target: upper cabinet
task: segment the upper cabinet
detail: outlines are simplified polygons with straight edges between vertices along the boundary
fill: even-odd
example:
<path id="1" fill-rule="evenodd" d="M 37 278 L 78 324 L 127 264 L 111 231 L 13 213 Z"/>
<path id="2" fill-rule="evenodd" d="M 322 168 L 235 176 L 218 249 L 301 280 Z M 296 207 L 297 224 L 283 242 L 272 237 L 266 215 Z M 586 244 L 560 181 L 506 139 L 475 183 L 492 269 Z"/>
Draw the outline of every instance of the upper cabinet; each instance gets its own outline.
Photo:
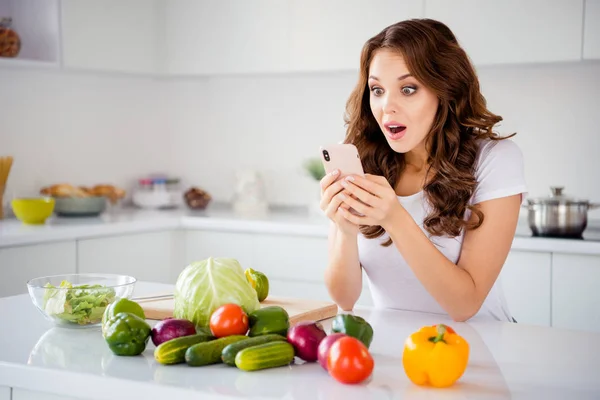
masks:
<path id="1" fill-rule="evenodd" d="M 165 3 L 166 61 L 166 69 L 169 74 L 187 75 L 198 74 L 267 73 L 287 71 L 289 67 L 289 2 L 285 0 L 255 0 L 251 1 L 229 0 L 170 0 Z"/>
<path id="2" fill-rule="evenodd" d="M 585 5 L 584 35 L 583 40 L 583 59 L 600 59 L 600 0 L 586 0 Z"/>
<path id="3" fill-rule="evenodd" d="M 163 70 L 158 58 L 164 50 L 164 34 L 163 3 L 159 0 L 62 0 L 63 65 L 68 68 L 149 74 L 155 74 Z"/>
<path id="4" fill-rule="evenodd" d="M 507 0 L 503 1 L 491 0 L 426 0 L 425 17 L 439 20 L 447 24 L 453 31 L 461 44 L 476 65 L 570 61 L 581 61 L 583 10 L 583 0 Z"/>
<path id="5" fill-rule="evenodd" d="M 362 46 L 366 41 L 391 24 L 407 19 L 427 17 L 442 21 L 451 28 L 476 66 L 577 61 L 584 59 L 600 59 L 600 0 L 371 0 L 116 0 L 0 0 L 0 17 L 12 17 L 15 30 L 22 36 L 22 50 L 19 58 L 39 65 L 43 63 L 75 69 L 169 76 L 199 76 L 229 74 L 261 74 L 336 71 L 358 71 Z M 20 60 L 0 59 L 0 65 L 24 65 Z"/>
<path id="6" fill-rule="evenodd" d="M 27 64 L 41 66 L 51 66 L 58 67 L 60 63 L 60 43 L 59 4 L 58 0 L 0 0 L 0 19 L 11 19 L 8 28 L 15 32 L 19 42 L 18 52 L 10 57 L 0 57 L 0 61 L 4 65 L 22 66 Z"/>
<path id="7" fill-rule="evenodd" d="M 422 17 L 423 9 L 423 0 L 375 0 L 367 2 L 362 0 L 291 0 L 291 23 L 289 27 L 291 68 L 297 71 L 358 70 L 362 48 L 366 41 L 377 34 L 387 26 L 405 19 Z"/>

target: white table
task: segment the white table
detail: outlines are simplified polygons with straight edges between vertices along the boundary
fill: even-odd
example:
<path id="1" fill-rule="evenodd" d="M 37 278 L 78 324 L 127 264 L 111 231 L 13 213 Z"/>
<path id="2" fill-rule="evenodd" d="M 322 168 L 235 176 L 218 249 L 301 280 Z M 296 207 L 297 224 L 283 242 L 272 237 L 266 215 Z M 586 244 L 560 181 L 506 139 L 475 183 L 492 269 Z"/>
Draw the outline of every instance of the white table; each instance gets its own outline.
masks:
<path id="1" fill-rule="evenodd" d="M 153 358 L 154 347 L 150 341 L 144 354 L 136 357 L 118 357 L 113 355 L 102 338 L 99 330 L 70 330 L 52 327 L 35 308 L 27 295 L 0 298 L 0 400 L 8 400 L 11 386 L 13 399 L 57 399 L 67 395 L 77 399 L 200 399 L 278 398 L 293 399 L 398 399 L 402 398 L 469 399 L 533 398 L 554 399 L 600 399 L 600 334 L 495 322 L 474 321 L 467 323 L 455 323 L 442 316 L 391 310 L 356 309 L 356 313 L 365 317 L 373 326 L 375 333 L 371 349 L 375 362 L 375 369 L 371 380 L 366 384 L 355 386 L 338 383 L 316 364 L 302 364 L 254 372 L 245 372 L 223 365 L 194 368 L 185 365 L 165 366 L 157 364 Z M 472 345 L 469 366 L 459 383 L 449 389 L 433 389 L 417 387 L 406 378 L 401 361 L 403 342 L 408 335 L 422 326 L 436 323 L 448 323 Z M 171 286 L 140 282 L 135 290 L 138 296 L 169 290 Z"/>

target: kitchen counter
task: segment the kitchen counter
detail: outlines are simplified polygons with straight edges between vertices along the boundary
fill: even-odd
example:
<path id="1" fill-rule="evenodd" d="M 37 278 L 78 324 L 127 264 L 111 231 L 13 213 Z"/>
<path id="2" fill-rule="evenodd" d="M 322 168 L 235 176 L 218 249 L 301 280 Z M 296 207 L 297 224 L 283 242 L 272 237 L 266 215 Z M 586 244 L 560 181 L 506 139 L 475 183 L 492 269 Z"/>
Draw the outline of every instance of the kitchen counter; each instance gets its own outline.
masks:
<path id="1" fill-rule="evenodd" d="M 226 205 L 216 204 L 203 211 L 190 211 L 185 209 L 154 211 L 131 209 L 113 210 L 95 218 L 65 218 L 51 217 L 44 226 L 28 226 L 15 219 L 8 219 L 0 222 L 0 248 L 5 247 L 97 237 L 162 230 L 188 229 L 285 234 L 318 237 L 327 237 L 328 229 L 328 220 L 322 216 L 309 214 L 304 208 L 284 207 L 274 208 L 265 217 L 247 218 L 238 216 Z M 600 220 L 590 220 L 583 239 L 562 239 L 533 237 L 525 219 L 520 219 L 512 249 L 522 250 L 600 255 Z"/>
<path id="2" fill-rule="evenodd" d="M 600 399 L 600 345 L 600 333 L 583 332 L 518 324 L 472 320 L 468 323 L 454 323 L 444 316 L 411 312 L 362 308 L 354 311 L 372 323 L 375 334 L 371 350 L 376 365 L 371 379 L 360 385 L 344 385 L 334 380 L 316 363 L 305 364 L 297 363 L 284 367 L 254 372 L 246 372 L 222 365 L 193 368 L 186 365 L 164 366 L 157 364 L 153 358 L 154 345 L 150 342 L 142 355 L 134 357 L 117 357 L 110 352 L 98 329 L 86 330 L 72 330 L 52 327 L 35 308 L 27 295 L 0 298 L 0 311 L 3 327 L 0 331 L 0 395 L 3 387 L 13 387 L 13 396 L 26 390 L 37 391 L 80 399 L 119 399 L 168 398 L 237 399 L 241 398 L 330 399 L 473 399 L 537 398 L 552 399 Z M 412 332 L 422 326 L 436 323 L 448 323 L 469 342 L 471 351 L 469 363 L 464 375 L 456 385 L 447 389 L 422 388 L 414 385 L 406 378 L 401 361 L 403 341 Z M 172 286 L 140 282 L 136 285 L 135 296 L 141 296 L 170 290 Z M 330 325 L 326 320 L 325 328 L 329 333 Z M 38 394 L 27 398 L 45 398 Z"/>

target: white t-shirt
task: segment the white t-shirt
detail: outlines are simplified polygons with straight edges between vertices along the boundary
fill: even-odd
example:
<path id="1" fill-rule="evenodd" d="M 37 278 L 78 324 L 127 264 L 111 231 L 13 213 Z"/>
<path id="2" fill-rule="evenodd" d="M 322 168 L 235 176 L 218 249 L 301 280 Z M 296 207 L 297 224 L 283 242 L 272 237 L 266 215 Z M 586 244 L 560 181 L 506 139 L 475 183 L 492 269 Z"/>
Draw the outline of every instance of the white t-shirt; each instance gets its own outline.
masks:
<path id="1" fill-rule="evenodd" d="M 367 276 L 375 307 L 399 309 L 442 314 L 446 313 L 416 277 L 398 250 L 393 244 L 387 247 L 380 246 L 390 237 L 385 232 L 381 237 L 374 239 L 367 239 L 360 233 L 358 237 L 359 260 Z M 519 194 L 525 197 L 526 187 L 524 172 L 523 156 L 518 146 L 509 139 L 499 141 L 481 140 L 476 163 L 476 179 L 478 183 L 470 204 L 477 204 L 484 201 Z M 464 231 L 460 236 L 453 238 L 446 236 L 430 236 L 423 227 L 423 221 L 431 208 L 422 191 L 410 196 L 398 196 L 399 201 L 434 244 L 446 257 L 454 263 L 458 261 L 464 237 Z M 502 321 L 511 321 L 512 317 L 507 305 L 498 279 L 475 317 L 479 317 Z"/>

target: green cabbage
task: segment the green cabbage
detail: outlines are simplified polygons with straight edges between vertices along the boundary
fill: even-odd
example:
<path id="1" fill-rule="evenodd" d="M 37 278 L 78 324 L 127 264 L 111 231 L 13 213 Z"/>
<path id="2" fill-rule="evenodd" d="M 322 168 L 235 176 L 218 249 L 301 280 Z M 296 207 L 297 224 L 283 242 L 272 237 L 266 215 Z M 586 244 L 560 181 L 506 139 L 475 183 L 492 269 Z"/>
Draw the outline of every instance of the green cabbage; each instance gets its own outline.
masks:
<path id="1" fill-rule="evenodd" d="M 190 264 L 182 271 L 177 280 L 174 295 L 174 309 L 173 314 L 175 318 L 183 318 L 191 321 L 199 327 L 209 327 L 209 320 L 213 311 L 222 305 L 232 303 L 238 304 L 248 314 L 260 307 L 256 292 L 247 280 L 241 266 L 237 260 L 232 258 L 211 258 Z"/>

